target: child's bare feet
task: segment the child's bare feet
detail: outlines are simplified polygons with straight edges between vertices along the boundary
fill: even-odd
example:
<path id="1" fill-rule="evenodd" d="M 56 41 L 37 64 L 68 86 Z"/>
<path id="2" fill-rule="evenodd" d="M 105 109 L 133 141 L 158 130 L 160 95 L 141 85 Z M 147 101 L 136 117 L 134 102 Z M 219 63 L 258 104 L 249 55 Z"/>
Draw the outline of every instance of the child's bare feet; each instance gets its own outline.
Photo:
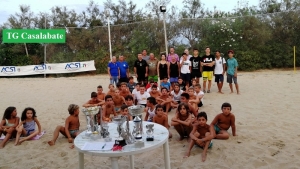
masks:
<path id="1" fill-rule="evenodd" d="M 218 91 L 218 93 L 223 94 L 225 94 L 221 91 Z"/>
<path id="2" fill-rule="evenodd" d="M 203 163 L 206 159 L 207 154 L 206 153 L 202 153 L 202 161 Z"/>
<path id="3" fill-rule="evenodd" d="M 190 151 L 189 151 L 187 152 L 186 152 L 185 156 L 182 158 L 188 158 L 190 155 Z"/>
<path id="4" fill-rule="evenodd" d="M 240 92 L 237 92 L 238 95 L 240 95 Z"/>
<path id="5" fill-rule="evenodd" d="M 3 149 L 4 147 L 5 146 L 1 144 L 0 147 L 0 149 Z"/>
<path id="6" fill-rule="evenodd" d="M 234 92 L 232 91 L 229 93 L 232 94 Z"/>
<path id="7" fill-rule="evenodd" d="M 69 147 L 71 149 L 73 149 L 75 147 L 74 144 Z"/>
<path id="8" fill-rule="evenodd" d="M 169 138 L 172 138 L 172 133 L 169 132 Z"/>
<path id="9" fill-rule="evenodd" d="M 48 144 L 51 146 L 55 145 L 55 143 L 51 140 L 52 141 L 48 141 Z"/>

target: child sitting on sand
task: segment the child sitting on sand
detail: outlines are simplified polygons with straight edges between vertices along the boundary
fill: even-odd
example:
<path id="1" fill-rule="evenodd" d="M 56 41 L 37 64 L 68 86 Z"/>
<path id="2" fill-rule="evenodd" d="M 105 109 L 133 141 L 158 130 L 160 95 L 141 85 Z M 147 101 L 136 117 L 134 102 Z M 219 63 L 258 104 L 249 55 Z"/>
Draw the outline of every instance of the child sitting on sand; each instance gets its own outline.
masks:
<path id="1" fill-rule="evenodd" d="M 131 92 L 128 90 L 127 83 L 124 82 L 120 83 L 121 87 L 121 89 L 119 95 L 125 98 L 127 95 L 131 95 Z"/>
<path id="2" fill-rule="evenodd" d="M 105 95 L 107 95 L 103 92 L 103 88 L 100 84 L 97 88 L 97 97 L 99 100 L 104 102 Z"/>
<path id="3" fill-rule="evenodd" d="M 85 108 L 89 107 L 100 106 L 104 104 L 105 103 L 101 102 L 102 101 L 98 99 L 98 96 L 96 92 L 92 92 L 91 95 L 91 99 L 84 104 L 83 103 L 83 107 L 87 107 Z"/>
<path id="4" fill-rule="evenodd" d="M 185 103 L 180 103 L 178 107 L 178 113 L 176 113 L 174 117 L 173 117 L 171 121 L 171 125 L 174 126 L 175 129 L 178 133 L 180 137 L 179 141 L 183 140 L 185 136 L 186 137 L 189 137 L 189 135 L 192 129 L 191 122 L 191 114 L 189 110 L 189 106 Z"/>
<path id="5" fill-rule="evenodd" d="M 151 97 L 157 98 L 161 96 L 161 94 L 159 90 L 158 89 L 157 85 L 152 85 L 151 87 L 151 91 L 149 93 Z"/>
<path id="6" fill-rule="evenodd" d="M 102 114 L 103 112 L 102 120 L 105 122 L 111 122 L 111 118 L 113 118 L 110 116 L 117 116 L 117 115 L 115 111 L 114 106 L 113 97 L 110 95 L 106 95 L 105 98 L 105 103 L 102 107 Z M 100 119 L 97 120 L 100 121 Z M 100 118 L 99 116 L 98 118 Z"/>
<path id="7" fill-rule="evenodd" d="M 188 93 L 190 98 L 189 99 L 189 104 L 191 104 L 195 110 L 198 110 L 198 104 L 199 100 L 195 94 L 194 88 L 192 86 L 188 88 Z"/>
<path id="8" fill-rule="evenodd" d="M 171 110 L 171 104 L 172 100 L 170 96 L 169 95 L 168 89 L 164 87 L 161 90 L 161 96 L 157 98 L 156 99 L 157 103 L 163 105 L 165 112 L 170 112 Z"/>
<path id="9" fill-rule="evenodd" d="M 207 114 L 204 112 L 200 112 L 197 116 L 197 120 L 193 125 L 193 129 L 190 134 L 191 141 L 190 142 L 187 153 L 186 153 L 185 157 L 189 157 L 190 155 L 191 150 L 195 144 L 196 144 L 202 148 L 203 148 L 202 157 L 202 161 L 203 163 L 206 159 L 207 152 L 208 148 L 211 148 L 212 146 L 213 132 L 213 127 L 207 124 Z"/>
<path id="10" fill-rule="evenodd" d="M 155 114 L 153 118 L 153 122 L 161 125 L 165 127 L 169 130 L 170 127 L 168 123 L 168 117 L 167 112 L 166 114 L 163 110 L 163 106 L 158 104 L 157 106 L 156 104 L 155 113 Z M 172 138 L 172 135 L 170 131 L 169 132 L 169 138 Z"/>
<path id="11" fill-rule="evenodd" d="M 21 119 L 21 123 L 16 127 L 17 133 L 16 139 L 15 141 L 15 145 L 18 145 L 25 141 L 30 139 L 41 133 L 41 126 L 38 120 L 36 115 L 36 111 L 33 108 L 29 107 L 27 109 L 26 107 L 22 113 Z M 38 127 L 38 130 L 35 130 L 35 125 L 39 126 Z M 25 136 L 24 138 L 20 139 L 21 134 L 22 135 Z"/>
<path id="12" fill-rule="evenodd" d="M 144 111 L 146 112 L 146 114 L 144 120 L 144 121 L 153 122 L 153 118 L 155 115 L 155 111 L 156 101 L 154 97 L 148 97 L 147 100 L 146 106 L 147 106 Z"/>
<path id="13" fill-rule="evenodd" d="M 114 96 L 115 94 L 115 89 L 113 84 L 109 84 L 108 89 L 109 87 L 109 90 L 106 95 L 109 95 Z"/>
<path id="14" fill-rule="evenodd" d="M 182 93 L 181 95 L 180 102 L 182 103 L 186 103 L 189 107 L 189 111 L 195 116 L 193 117 L 197 117 L 198 111 L 197 113 L 197 109 L 196 109 L 190 104 L 189 103 L 190 95 L 187 93 Z M 178 113 L 178 109 L 177 112 L 175 113 Z"/>
<path id="15" fill-rule="evenodd" d="M 115 95 L 113 97 L 114 108 L 116 113 L 119 114 L 120 112 L 121 107 L 125 102 L 125 101 L 124 97 L 120 95 L 120 92 L 117 88 L 115 91 Z"/>
<path id="16" fill-rule="evenodd" d="M 0 149 L 4 147 L 6 142 L 11 138 L 16 136 L 16 132 L 15 128 L 19 125 L 19 121 L 20 121 L 19 117 L 17 117 L 17 112 L 15 107 L 7 107 L 5 111 L 2 119 L 0 125 L 0 137 L 3 133 L 5 136 L 5 137 L 0 144 Z"/>
<path id="17" fill-rule="evenodd" d="M 128 106 L 126 105 L 122 105 L 121 108 L 120 114 L 123 116 L 127 116 L 127 118 L 129 118 L 130 122 L 132 120 L 132 116 L 129 114 L 128 110 Z"/>
<path id="18" fill-rule="evenodd" d="M 175 90 L 171 91 L 170 95 L 171 94 L 172 101 L 171 103 L 171 107 L 177 108 L 180 103 L 180 99 L 181 95 L 184 91 L 180 90 L 180 87 L 178 83 L 175 83 L 174 85 L 174 89 Z"/>
<path id="19" fill-rule="evenodd" d="M 52 140 L 48 141 L 48 144 L 51 146 L 55 145 L 55 143 L 60 133 L 65 136 L 68 140 L 69 143 L 73 143 L 73 138 L 74 138 L 79 134 L 79 130 L 80 124 L 78 115 L 79 113 L 79 106 L 75 104 L 70 104 L 68 108 L 68 111 L 70 115 L 65 121 L 65 125 L 63 126 L 60 125 L 56 127 L 56 128 L 54 131 Z"/>
<path id="20" fill-rule="evenodd" d="M 223 103 L 221 107 L 222 113 L 218 114 L 211 123 L 210 125 L 213 127 L 214 127 L 214 138 L 219 139 L 227 139 L 229 138 L 229 134 L 227 131 L 231 126 L 233 136 L 237 136 L 236 133 L 235 121 L 235 117 L 234 114 L 230 113 L 232 108 L 230 103 Z"/>

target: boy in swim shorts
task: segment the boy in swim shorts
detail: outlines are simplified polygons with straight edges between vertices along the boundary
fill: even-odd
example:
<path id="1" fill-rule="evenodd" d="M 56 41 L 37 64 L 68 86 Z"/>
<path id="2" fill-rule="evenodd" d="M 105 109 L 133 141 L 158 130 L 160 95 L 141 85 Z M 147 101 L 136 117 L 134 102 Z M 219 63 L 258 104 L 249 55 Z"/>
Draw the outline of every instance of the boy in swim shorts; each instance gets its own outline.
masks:
<path id="1" fill-rule="evenodd" d="M 222 111 L 222 113 L 218 114 L 211 123 L 210 125 L 214 128 L 214 133 L 213 131 L 214 138 L 219 139 L 227 139 L 229 138 L 229 134 L 227 131 L 231 126 L 232 130 L 232 135 L 237 137 L 236 132 L 235 122 L 235 118 L 234 114 L 231 113 L 231 104 L 229 103 L 223 103 L 221 107 Z"/>

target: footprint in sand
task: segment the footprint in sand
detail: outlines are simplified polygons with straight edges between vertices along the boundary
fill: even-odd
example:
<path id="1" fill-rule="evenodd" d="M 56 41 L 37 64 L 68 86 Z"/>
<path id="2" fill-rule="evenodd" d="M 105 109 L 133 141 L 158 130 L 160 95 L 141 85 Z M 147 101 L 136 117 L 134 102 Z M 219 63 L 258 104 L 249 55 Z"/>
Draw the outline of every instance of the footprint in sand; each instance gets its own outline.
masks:
<path id="1" fill-rule="evenodd" d="M 69 153 L 65 152 L 60 152 L 60 156 L 63 157 L 64 157 Z"/>
<path id="2" fill-rule="evenodd" d="M 274 156 L 278 154 L 279 153 L 281 152 L 279 150 L 271 154 L 271 156 Z"/>

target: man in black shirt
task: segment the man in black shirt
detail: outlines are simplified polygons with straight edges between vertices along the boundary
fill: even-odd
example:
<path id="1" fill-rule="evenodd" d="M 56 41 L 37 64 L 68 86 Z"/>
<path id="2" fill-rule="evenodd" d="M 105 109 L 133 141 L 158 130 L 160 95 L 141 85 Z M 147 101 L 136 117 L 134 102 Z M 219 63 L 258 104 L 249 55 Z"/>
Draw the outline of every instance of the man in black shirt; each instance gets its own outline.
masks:
<path id="1" fill-rule="evenodd" d="M 142 84 L 146 85 L 146 81 L 148 77 L 148 66 L 147 62 L 143 59 L 142 54 L 138 54 L 138 58 L 134 63 L 134 71 L 137 78 L 137 81 L 140 83 L 144 83 Z"/>
<path id="2" fill-rule="evenodd" d="M 200 81 L 199 81 L 202 76 L 202 72 L 201 68 L 202 70 L 201 64 L 202 58 L 197 54 L 199 54 L 198 49 L 195 48 L 193 51 L 193 55 L 190 59 L 192 67 L 191 65 L 191 79 L 195 79 L 197 83 L 200 83 Z M 190 80 L 190 86 L 192 85 Z"/>
<path id="3" fill-rule="evenodd" d="M 210 53 L 210 48 L 208 47 L 206 47 L 205 52 L 206 53 L 202 58 L 201 64 L 203 67 L 203 75 L 202 73 L 203 79 L 203 92 L 206 93 L 206 82 L 208 79 L 208 88 L 207 93 L 210 93 L 211 85 L 211 83 L 213 76 L 214 67 L 213 67 L 215 63 L 215 56 Z"/>

